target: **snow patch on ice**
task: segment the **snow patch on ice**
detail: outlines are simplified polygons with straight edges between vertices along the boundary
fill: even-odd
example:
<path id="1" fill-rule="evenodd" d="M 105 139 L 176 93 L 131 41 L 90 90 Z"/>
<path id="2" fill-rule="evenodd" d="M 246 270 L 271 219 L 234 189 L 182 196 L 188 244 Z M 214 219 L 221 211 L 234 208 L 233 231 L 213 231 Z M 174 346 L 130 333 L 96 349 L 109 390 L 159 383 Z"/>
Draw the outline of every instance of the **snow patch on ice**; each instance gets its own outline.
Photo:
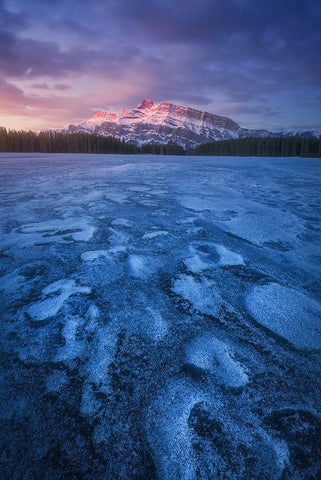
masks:
<path id="1" fill-rule="evenodd" d="M 107 250 L 94 250 L 92 251 L 87 251 L 82 253 L 81 255 L 81 259 L 86 262 L 91 262 L 96 260 L 100 258 L 105 258 L 109 256 L 109 254 Z"/>
<path id="2" fill-rule="evenodd" d="M 40 222 L 22 226 L 18 230 L 20 234 L 39 234 L 42 238 L 47 240 L 53 237 L 69 235 L 76 241 L 89 241 L 93 236 L 96 230 L 96 228 L 90 224 L 90 219 L 85 217 L 80 219 L 70 218 L 59 220 L 50 220 L 46 222 Z"/>
<path id="3" fill-rule="evenodd" d="M 77 333 L 79 329 L 83 326 L 84 322 L 82 318 L 73 316 L 69 316 L 65 318 L 65 323 L 62 332 L 64 338 L 65 344 L 62 348 L 60 348 L 55 358 L 55 361 L 69 361 L 81 356 L 85 345 L 83 341 L 77 339 Z"/>
<path id="4" fill-rule="evenodd" d="M 256 245 L 262 246 L 264 243 L 275 242 L 286 242 L 292 245 L 297 239 L 298 234 L 304 233 L 304 228 L 297 217 L 293 214 L 289 212 L 285 213 L 276 209 L 258 205 L 254 210 L 250 211 L 224 222 L 218 222 L 218 225 L 223 229 L 237 236 L 245 239 Z"/>
<path id="5" fill-rule="evenodd" d="M 148 314 L 148 322 L 146 326 L 147 330 L 150 332 L 151 336 L 155 341 L 159 341 L 163 339 L 166 335 L 168 332 L 168 325 L 167 323 L 159 312 L 149 307 L 146 310 Z"/>
<path id="6" fill-rule="evenodd" d="M 11 273 L 7 274 L 0 278 L 0 290 L 5 290 L 3 291 L 7 294 L 16 294 L 18 290 L 22 287 L 25 281 L 25 277 L 24 276 L 19 274 L 17 270 L 16 270 Z"/>
<path id="7" fill-rule="evenodd" d="M 318 302 L 302 293 L 290 288 L 284 287 L 276 283 L 270 283 L 266 285 L 253 287 L 249 292 L 246 297 L 245 303 L 249 312 L 257 322 L 278 335 L 284 338 L 297 348 L 302 349 L 308 348 L 315 349 L 321 349 L 321 307 Z"/>
<path id="8" fill-rule="evenodd" d="M 100 313 L 99 309 L 95 304 L 91 304 L 87 311 L 87 315 L 92 319 L 97 319 L 99 317 Z"/>
<path id="9" fill-rule="evenodd" d="M 117 230 L 113 228 L 108 229 L 111 233 L 112 234 L 108 237 L 108 241 L 115 246 L 116 245 L 123 245 L 128 243 L 130 237 L 129 236 L 127 233 Z"/>
<path id="10" fill-rule="evenodd" d="M 42 295 L 47 296 L 57 292 L 61 292 L 58 295 L 50 297 L 38 302 L 31 304 L 27 309 L 28 314 L 34 319 L 32 320 L 40 321 L 56 315 L 63 305 L 66 300 L 71 296 L 78 293 L 87 294 L 91 292 L 91 288 L 84 286 L 78 286 L 74 280 L 69 278 L 56 281 L 46 287 L 42 291 Z"/>
<path id="11" fill-rule="evenodd" d="M 103 393 L 110 393 L 111 389 L 108 369 L 113 360 L 116 351 L 117 343 L 117 330 L 111 323 L 102 326 L 97 330 L 92 341 L 92 349 L 89 361 L 86 366 L 87 376 L 87 382 L 95 384 Z"/>
<path id="12" fill-rule="evenodd" d="M 213 210 L 213 208 L 216 208 L 216 203 L 215 199 L 211 198 L 203 198 L 196 196 L 184 196 L 184 195 L 179 197 L 179 203 L 184 207 L 194 211 L 201 212 L 207 210 Z"/>
<path id="13" fill-rule="evenodd" d="M 204 314 L 216 316 L 218 313 L 222 303 L 222 299 L 214 283 L 204 278 L 200 280 L 196 280 L 192 275 L 181 274 L 174 282 L 172 288 L 173 292 L 180 296 L 191 304 L 195 310 L 197 310 Z"/>
<path id="14" fill-rule="evenodd" d="M 208 254 L 204 253 L 205 252 L 200 252 L 195 248 L 191 246 L 189 248 L 190 256 L 184 260 L 184 263 L 188 271 L 194 273 L 200 273 L 210 267 L 212 262 L 208 262 Z M 206 261 L 203 260 L 205 259 Z"/>
<path id="15" fill-rule="evenodd" d="M 218 383 L 227 387 L 239 388 L 245 386 L 248 381 L 248 377 L 242 365 L 234 359 L 232 349 L 213 335 L 203 335 L 192 340 L 187 346 L 185 350 L 185 360 L 187 364 L 190 364 L 200 369 L 213 375 Z"/>
<path id="16" fill-rule="evenodd" d="M 137 254 L 131 254 L 128 259 L 131 271 L 134 276 L 139 277 L 143 276 L 144 275 L 145 265 L 145 260 L 143 256 L 135 255 Z"/>
<path id="17" fill-rule="evenodd" d="M 217 244 L 213 244 L 220 258 L 219 263 L 220 266 L 244 265 L 245 265 L 244 261 L 241 255 L 238 254 L 226 248 L 225 246 Z"/>
<path id="18" fill-rule="evenodd" d="M 136 254 L 131 254 L 128 258 L 128 262 L 131 275 L 134 277 L 144 279 L 148 278 L 158 267 L 158 261 L 154 258 L 150 256 L 144 256 Z"/>
<path id="19" fill-rule="evenodd" d="M 147 186 L 131 186 L 133 187 L 129 187 L 128 190 L 132 192 L 145 192 L 150 190 L 151 188 Z"/>
<path id="20" fill-rule="evenodd" d="M 188 422 L 191 410 L 198 403 L 204 400 L 204 395 L 200 392 L 195 390 L 181 381 L 172 381 L 164 390 L 160 392 L 158 397 L 151 406 L 147 416 L 147 421 L 146 428 L 149 444 L 152 450 L 158 478 L 165 480 L 181 479 L 188 480 L 194 480 L 196 477 L 197 464 L 192 442 L 193 437 Z"/>
<path id="21" fill-rule="evenodd" d="M 130 222 L 127 219 L 123 218 L 115 218 L 111 223 L 111 225 L 116 226 L 121 226 L 128 227 L 130 226 Z"/>
<path id="22" fill-rule="evenodd" d="M 109 191 L 105 193 L 105 198 L 108 200 L 110 200 L 117 203 L 122 204 L 126 202 L 128 196 L 126 192 L 123 192 L 115 190 L 116 191 Z"/>
<path id="23" fill-rule="evenodd" d="M 169 232 L 163 230 L 159 230 L 157 231 L 156 231 L 144 234 L 142 238 L 145 239 L 152 239 L 159 236 L 164 236 L 169 235 Z"/>

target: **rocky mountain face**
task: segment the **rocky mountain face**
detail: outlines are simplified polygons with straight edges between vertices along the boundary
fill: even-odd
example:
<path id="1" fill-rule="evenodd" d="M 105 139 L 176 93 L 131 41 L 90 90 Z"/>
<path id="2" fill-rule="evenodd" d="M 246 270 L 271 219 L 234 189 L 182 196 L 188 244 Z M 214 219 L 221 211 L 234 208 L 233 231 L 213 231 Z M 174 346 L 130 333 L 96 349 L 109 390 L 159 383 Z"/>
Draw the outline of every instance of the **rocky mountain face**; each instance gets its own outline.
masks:
<path id="1" fill-rule="evenodd" d="M 243 128 L 228 117 L 220 116 L 188 107 L 180 106 L 165 102 L 156 104 L 146 97 L 134 110 L 124 110 L 119 114 L 99 110 L 95 111 L 93 117 L 76 125 L 71 125 L 65 131 L 69 133 L 78 132 L 93 133 L 108 136 L 113 136 L 138 145 L 149 143 L 159 143 L 163 144 L 172 143 L 180 145 L 185 148 L 192 148 L 201 144 L 214 141 L 251 136 L 271 136 L 282 135 L 282 133 L 275 134 L 265 130 L 251 130 Z"/>

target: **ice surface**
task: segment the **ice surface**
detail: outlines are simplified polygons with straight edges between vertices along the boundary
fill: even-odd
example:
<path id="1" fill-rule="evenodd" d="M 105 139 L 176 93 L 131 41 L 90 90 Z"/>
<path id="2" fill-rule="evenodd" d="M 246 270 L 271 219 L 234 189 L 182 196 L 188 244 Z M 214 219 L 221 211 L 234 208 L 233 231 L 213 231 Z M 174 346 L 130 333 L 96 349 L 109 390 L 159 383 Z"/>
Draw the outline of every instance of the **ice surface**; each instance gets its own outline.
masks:
<path id="1" fill-rule="evenodd" d="M 320 274 L 321 266 L 320 205 L 321 165 L 319 159 L 297 159 L 91 155 L 20 154 L 0 154 L 0 294 L 1 298 L 0 437 L 2 477 L 54 480 L 66 477 L 97 480 L 132 479 L 174 480 L 244 479 L 295 480 L 320 477 L 321 467 L 321 365 Z"/>
<path id="2" fill-rule="evenodd" d="M 42 295 L 45 297 L 53 293 L 61 292 L 60 294 L 46 298 L 44 300 L 31 304 L 27 309 L 28 314 L 35 320 L 40 321 L 56 315 L 62 307 L 66 300 L 71 296 L 78 293 L 89 294 L 92 290 L 86 286 L 77 286 L 76 282 L 72 279 L 61 279 L 49 285 L 42 290 Z"/>
<path id="3" fill-rule="evenodd" d="M 122 226 L 129 227 L 130 225 L 130 224 L 129 220 L 122 218 L 119 218 L 115 219 L 110 223 L 114 226 Z"/>
<path id="4" fill-rule="evenodd" d="M 192 340 L 186 347 L 186 355 L 185 359 L 186 363 L 192 365 L 197 368 L 208 372 L 214 376 L 216 381 L 226 387 L 232 387 L 236 388 L 243 387 L 248 381 L 248 377 L 244 369 L 240 363 L 234 359 L 232 350 L 223 342 L 219 340 L 213 335 L 203 335 Z"/>
<path id="5" fill-rule="evenodd" d="M 86 366 L 86 387 L 85 391 L 88 396 L 88 384 L 94 384 L 101 392 L 108 393 L 110 392 L 110 383 L 109 368 L 116 352 L 118 331 L 117 327 L 112 324 L 108 324 L 99 327 L 96 331 L 91 344 L 91 352 L 89 360 Z"/>
<path id="6" fill-rule="evenodd" d="M 146 279 L 151 276 L 158 267 L 158 260 L 156 260 L 153 257 L 134 254 L 130 254 L 128 258 L 129 267 L 130 273 L 133 277 L 144 279 Z"/>
<path id="7" fill-rule="evenodd" d="M 257 207 L 255 211 L 251 211 L 247 212 L 242 215 L 226 221 L 220 224 L 222 228 L 257 245 L 261 245 L 270 242 L 288 242 L 293 243 L 296 239 L 298 234 L 302 234 L 304 230 L 302 223 L 294 214 L 284 213 L 276 209 L 264 207 Z"/>
<path id="8" fill-rule="evenodd" d="M 108 231 L 112 233 L 108 236 L 108 241 L 115 246 L 119 247 L 121 245 L 127 244 L 130 238 L 128 234 L 122 231 L 112 228 Z"/>
<path id="9" fill-rule="evenodd" d="M 61 361 L 65 362 L 66 361 L 72 360 L 81 355 L 85 346 L 83 342 L 77 338 L 77 334 L 82 327 L 83 329 L 84 322 L 82 318 L 69 316 L 64 319 L 64 326 L 62 330 L 62 335 L 64 339 L 65 345 L 59 349 L 55 358 L 55 361 L 59 362 Z"/>
<path id="10" fill-rule="evenodd" d="M 145 239 L 152 239 L 159 236 L 164 236 L 168 235 L 168 233 L 167 231 L 159 230 L 160 231 L 155 231 L 148 233 L 144 234 L 142 238 Z"/>
<path id="11" fill-rule="evenodd" d="M 159 395 L 155 401 L 151 406 L 146 425 L 149 443 L 152 449 L 158 479 L 171 480 L 175 478 L 180 478 L 190 480 L 197 479 L 196 475 L 197 465 L 195 455 L 192 446 L 192 441 L 193 437 L 188 422 L 191 411 L 193 407 L 204 399 L 204 395 L 182 382 L 174 382 L 172 381 Z"/>
<path id="12" fill-rule="evenodd" d="M 109 256 L 109 254 L 108 250 L 94 250 L 92 251 L 87 251 L 82 253 L 81 256 L 82 260 L 83 260 L 86 262 L 94 261 L 100 258 L 105 258 Z"/>
<path id="13" fill-rule="evenodd" d="M 54 370 L 49 376 L 46 382 L 47 391 L 51 393 L 56 393 L 68 386 L 69 380 L 69 378 L 66 372 L 62 370 Z"/>
<path id="14" fill-rule="evenodd" d="M 214 245 L 217 252 L 220 257 L 219 264 L 221 266 L 240 265 L 244 265 L 244 261 L 241 255 L 238 254 L 226 248 L 225 246 L 216 244 L 217 245 Z"/>
<path id="15" fill-rule="evenodd" d="M 160 341 L 165 337 L 169 330 L 168 325 L 166 321 L 162 316 L 159 311 L 156 311 L 152 308 L 148 307 L 146 310 L 148 315 L 146 325 L 144 325 L 145 331 L 150 332 L 150 337 L 156 341 Z"/>
<path id="16" fill-rule="evenodd" d="M 182 274 L 174 281 L 172 289 L 174 293 L 180 296 L 191 304 L 193 308 L 205 314 L 215 316 L 217 315 L 222 303 L 222 299 L 214 283 L 206 279 L 196 280 L 193 276 Z"/>
<path id="17" fill-rule="evenodd" d="M 0 278 L 0 290 L 4 290 L 5 293 L 10 295 L 11 294 L 15 294 L 17 288 L 22 288 L 25 281 L 25 277 L 24 276 L 19 274 L 17 271 L 10 272 L 12 273 L 7 274 Z"/>
<path id="18" fill-rule="evenodd" d="M 294 346 L 301 349 L 310 348 L 321 349 L 321 307 L 319 303 L 298 291 L 280 285 L 276 283 L 271 283 L 266 285 L 253 287 L 248 294 L 246 298 L 246 305 L 251 315 L 262 325 L 278 335 L 284 338 Z"/>
<path id="19" fill-rule="evenodd" d="M 19 233 L 24 234 L 29 234 L 38 233 L 44 238 L 47 236 L 51 237 L 70 234 L 73 239 L 77 241 L 89 241 L 92 237 L 95 231 L 95 227 L 89 224 L 89 219 L 85 218 L 81 219 L 74 219 L 70 218 L 70 219 L 55 220 L 51 220 L 46 222 L 42 222 L 23 226 L 19 229 Z"/>
<path id="20" fill-rule="evenodd" d="M 206 260 L 207 255 L 196 253 L 198 251 L 190 246 L 190 250 L 191 256 L 187 257 L 189 258 L 184 259 L 184 263 L 188 271 L 194 273 L 200 273 L 208 268 L 212 265 L 204 260 L 204 256 Z"/>

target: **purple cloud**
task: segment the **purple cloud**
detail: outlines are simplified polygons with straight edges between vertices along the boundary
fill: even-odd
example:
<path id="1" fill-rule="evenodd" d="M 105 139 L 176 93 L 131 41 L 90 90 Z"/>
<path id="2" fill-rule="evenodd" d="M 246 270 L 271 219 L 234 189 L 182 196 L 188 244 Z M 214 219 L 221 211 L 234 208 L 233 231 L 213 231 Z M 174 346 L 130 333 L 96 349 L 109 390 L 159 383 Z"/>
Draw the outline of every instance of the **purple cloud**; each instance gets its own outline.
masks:
<path id="1" fill-rule="evenodd" d="M 176 0 L 172 2 L 164 0 L 89 0 L 83 3 L 76 0 L 63 1 L 13 0 L 8 4 L 0 0 L 0 75 L 9 83 L 18 84 L 31 101 L 26 81 L 33 81 L 29 86 L 46 84 L 64 99 L 67 91 L 71 98 L 76 98 L 84 114 L 89 114 L 90 100 L 92 106 L 116 108 L 135 105 L 144 96 L 150 96 L 156 101 L 171 101 L 221 113 L 235 115 L 238 122 L 256 122 L 258 126 L 268 126 L 272 117 L 298 126 L 303 117 L 320 127 L 321 110 L 317 100 L 309 107 L 321 94 L 321 63 L 319 59 L 321 48 L 321 3 L 317 0 L 294 0 L 290 3 L 271 0 L 267 3 L 254 0 L 198 0 Z M 76 110 L 70 109 L 68 121 L 74 121 L 80 110 L 78 106 Z"/>

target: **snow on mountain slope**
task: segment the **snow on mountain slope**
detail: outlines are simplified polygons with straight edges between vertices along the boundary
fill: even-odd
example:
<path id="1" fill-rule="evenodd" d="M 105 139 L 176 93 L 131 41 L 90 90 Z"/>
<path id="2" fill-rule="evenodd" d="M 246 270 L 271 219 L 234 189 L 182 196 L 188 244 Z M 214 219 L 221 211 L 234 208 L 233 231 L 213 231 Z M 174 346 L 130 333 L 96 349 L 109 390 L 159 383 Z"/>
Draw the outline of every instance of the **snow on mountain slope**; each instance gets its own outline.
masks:
<path id="1" fill-rule="evenodd" d="M 251 136 L 277 136 L 267 130 L 250 130 L 243 128 L 228 117 L 220 116 L 188 107 L 180 106 L 166 102 L 157 104 L 145 97 L 137 107 L 131 110 L 124 110 L 119 114 L 99 110 L 95 111 L 93 117 L 76 125 L 70 125 L 66 131 L 69 133 L 74 132 L 86 132 L 109 136 L 113 136 L 138 145 L 149 143 L 174 143 L 186 148 L 194 147 L 200 144 L 213 141 Z"/>

